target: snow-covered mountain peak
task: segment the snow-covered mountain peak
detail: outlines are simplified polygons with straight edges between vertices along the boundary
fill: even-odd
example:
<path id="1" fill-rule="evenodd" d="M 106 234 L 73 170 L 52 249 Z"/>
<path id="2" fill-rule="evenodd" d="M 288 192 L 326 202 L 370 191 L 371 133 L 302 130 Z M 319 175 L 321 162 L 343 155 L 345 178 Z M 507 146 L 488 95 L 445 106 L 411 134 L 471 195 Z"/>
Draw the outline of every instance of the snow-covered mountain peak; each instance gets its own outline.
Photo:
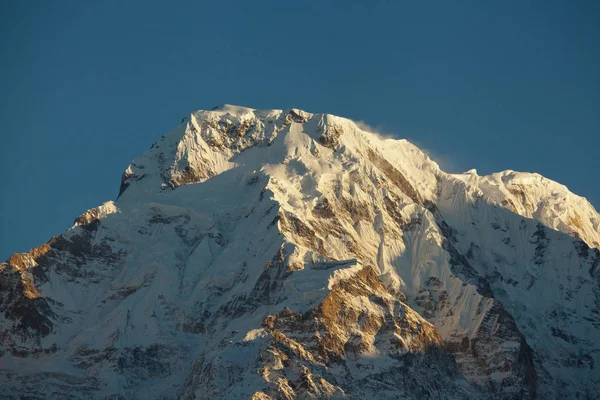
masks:
<path id="1" fill-rule="evenodd" d="M 233 116 L 237 116 L 242 115 L 254 113 L 255 109 L 247 107 L 229 104 L 222 104 L 214 107 L 210 111 L 212 112 L 229 114 Z M 197 111 L 202 113 L 202 110 Z"/>
<path id="2" fill-rule="evenodd" d="M 10 396 L 97 398 L 251 398 L 255 399 L 334 398 L 452 398 L 475 399 L 592 398 L 600 389 L 598 336 L 600 331 L 600 251 L 593 248 L 598 238 L 599 215 L 588 202 L 540 175 L 508 171 L 480 177 L 475 170 L 453 175 L 443 172 L 429 156 L 408 141 L 381 137 L 349 119 L 299 110 L 263 110 L 227 105 L 192 113 L 129 166 L 123 176 L 120 197 L 80 215 L 71 229 L 27 253 L 14 255 L 0 266 L 0 384 Z"/>
<path id="3" fill-rule="evenodd" d="M 552 228 L 581 239 L 592 247 L 600 248 L 600 216 L 593 206 L 583 197 L 574 194 L 565 186 L 535 173 L 518 172 L 511 169 L 486 176 L 480 176 L 474 173 L 457 174 L 452 176 L 464 182 L 472 189 L 488 197 L 491 201 L 527 218 L 533 218 Z"/>
<path id="4" fill-rule="evenodd" d="M 323 148 L 336 151 L 321 151 L 317 158 L 329 157 L 346 163 L 358 160 L 367 160 L 381 169 L 392 168 L 410 185 L 409 192 L 418 193 L 421 199 L 436 203 L 440 188 L 438 178 L 448 176 L 459 180 L 499 205 L 528 218 L 535 218 L 550 227 L 580 238 L 593 247 L 600 247 L 600 216 L 587 200 L 570 192 L 566 187 L 534 173 L 523 173 L 509 170 L 481 177 L 474 168 L 462 174 L 447 175 L 421 150 L 406 140 L 385 138 L 361 129 L 361 125 L 347 119 L 327 114 L 313 114 L 298 109 L 280 110 L 259 110 L 246 107 L 225 104 L 210 110 L 200 110 L 192 113 L 175 129 L 156 142 L 149 151 L 132 162 L 123 175 L 120 196 L 127 190 L 127 198 L 162 193 L 186 184 L 198 183 L 236 167 L 238 161 L 250 162 L 240 154 L 255 147 L 270 147 L 281 136 L 282 145 L 274 148 L 298 148 L 295 143 L 301 136 L 307 138 L 317 152 Z M 272 162 L 279 163 L 291 158 L 285 149 L 278 155 L 271 149 L 269 153 Z M 261 170 L 264 153 L 253 161 L 255 169 Z"/>
<path id="5" fill-rule="evenodd" d="M 191 113 L 189 117 L 183 119 L 179 126 L 156 142 L 149 151 L 137 159 L 128 167 L 123 176 L 121 194 L 131 186 L 136 186 L 136 192 L 153 193 L 169 190 L 188 183 L 200 182 L 234 167 L 233 158 L 248 149 L 256 146 L 263 147 L 271 145 L 280 132 L 288 133 L 291 124 L 302 124 L 312 122 L 314 126 L 303 131 L 318 140 L 321 135 L 323 141 L 331 141 L 330 145 L 335 144 L 339 133 L 336 127 L 342 119 L 328 115 L 314 115 L 298 109 L 283 110 L 258 110 L 240 106 L 224 105 L 208 111 L 202 110 Z M 352 124 L 349 120 L 345 124 Z"/>

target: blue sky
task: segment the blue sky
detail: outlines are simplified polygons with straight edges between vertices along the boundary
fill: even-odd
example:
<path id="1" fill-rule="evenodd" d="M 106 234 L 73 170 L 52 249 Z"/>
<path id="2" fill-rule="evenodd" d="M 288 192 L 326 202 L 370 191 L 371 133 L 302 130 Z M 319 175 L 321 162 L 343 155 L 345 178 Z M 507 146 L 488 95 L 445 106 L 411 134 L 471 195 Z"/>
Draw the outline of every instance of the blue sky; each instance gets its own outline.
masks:
<path id="1" fill-rule="evenodd" d="M 116 1 L 94 2 L 58 1 L 4 2 L 0 7 L 0 108 L 2 193 L 0 197 L 0 259 L 36 246 L 68 228 L 80 213 L 117 196 L 121 173 L 133 158 L 148 149 L 155 140 L 178 123 L 188 112 L 227 103 L 259 108 L 299 108 L 309 111 L 330 113 L 364 121 L 386 133 L 408 139 L 432 153 L 448 172 L 460 172 L 476 167 L 481 175 L 507 169 L 537 172 L 562 183 L 600 208 L 599 162 L 600 135 L 600 1 L 448 1 L 413 2 L 389 1 L 305 1 L 203 2 Z"/>

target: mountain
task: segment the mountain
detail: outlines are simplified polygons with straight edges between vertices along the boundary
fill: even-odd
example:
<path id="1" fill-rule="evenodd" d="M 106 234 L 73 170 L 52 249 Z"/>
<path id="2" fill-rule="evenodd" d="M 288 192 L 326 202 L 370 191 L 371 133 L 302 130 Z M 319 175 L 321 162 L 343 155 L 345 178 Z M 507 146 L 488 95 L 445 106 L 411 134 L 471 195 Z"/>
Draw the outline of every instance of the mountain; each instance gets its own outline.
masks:
<path id="1" fill-rule="evenodd" d="M 25 254 L 15 254 L 0 266 L 0 384 L 3 398 L 194 399 L 233 398 L 272 399 L 336 398 L 421 399 L 593 399 L 600 390 L 600 216 L 588 201 L 540 175 L 510 171 L 480 177 L 475 170 L 456 175 L 446 173 L 422 151 L 405 140 L 386 139 L 365 131 L 348 119 L 298 110 L 259 110 L 227 105 L 208 111 L 195 111 L 132 163 L 123 175 L 118 198 L 88 211 L 76 219 L 72 228 Z"/>

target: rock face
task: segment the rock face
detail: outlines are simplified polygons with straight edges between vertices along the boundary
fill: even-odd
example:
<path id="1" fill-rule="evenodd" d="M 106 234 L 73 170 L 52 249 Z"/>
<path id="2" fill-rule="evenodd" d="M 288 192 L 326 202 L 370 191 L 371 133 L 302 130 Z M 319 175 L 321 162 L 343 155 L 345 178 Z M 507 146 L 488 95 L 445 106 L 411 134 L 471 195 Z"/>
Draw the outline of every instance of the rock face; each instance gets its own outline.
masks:
<path id="1" fill-rule="evenodd" d="M 344 118 L 295 110 L 260 110 L 224 105 L 210 111 L 196 111 L 129 166 L 123 176 L 119 197 L 81 215 L 69 230 L 26 254 L 16 254 L 0 265 L 0 385 L 3 397 L 160 399 L 233 398 L 272 399 L 330 398 L 533 399 L 597 398 L 600 388 L 600 215 L 587 201 L 539 175 L 508 171 L 480 178 L 474 170 L 458 175 L 446 174 L 417 147 L 404 140 L 383 140 Z"/>

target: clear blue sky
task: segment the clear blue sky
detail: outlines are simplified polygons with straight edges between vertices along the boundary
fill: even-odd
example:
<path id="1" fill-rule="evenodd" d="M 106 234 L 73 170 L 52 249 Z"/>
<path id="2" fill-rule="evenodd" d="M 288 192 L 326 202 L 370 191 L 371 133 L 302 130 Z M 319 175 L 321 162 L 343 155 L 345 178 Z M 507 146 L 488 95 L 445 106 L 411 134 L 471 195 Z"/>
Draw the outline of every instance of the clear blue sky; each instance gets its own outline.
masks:
<path id="1" fill-rule="evenodd" d="M 133 158 L 148 149 L 159 136 L 174 127 L 190 111 L 227 103 L 259 108 L 299 108 L 309 111 L 330 113 L 364 121 L 388 133 L 411 140 L 436 155 L 450 173 L 476 168 L 482 174 L 507 169 L 537 172 L 562 183 L 600 208 L 600 1 L 439 1 L 338 1 L 198 1 L 192 2 L 134 1 L 4 1 L 0 7 L 0 114 L 1 144 L 0 259 L 40 244 L 69 227 L 79 213 L 116 197 L 122 172 Z"/>

